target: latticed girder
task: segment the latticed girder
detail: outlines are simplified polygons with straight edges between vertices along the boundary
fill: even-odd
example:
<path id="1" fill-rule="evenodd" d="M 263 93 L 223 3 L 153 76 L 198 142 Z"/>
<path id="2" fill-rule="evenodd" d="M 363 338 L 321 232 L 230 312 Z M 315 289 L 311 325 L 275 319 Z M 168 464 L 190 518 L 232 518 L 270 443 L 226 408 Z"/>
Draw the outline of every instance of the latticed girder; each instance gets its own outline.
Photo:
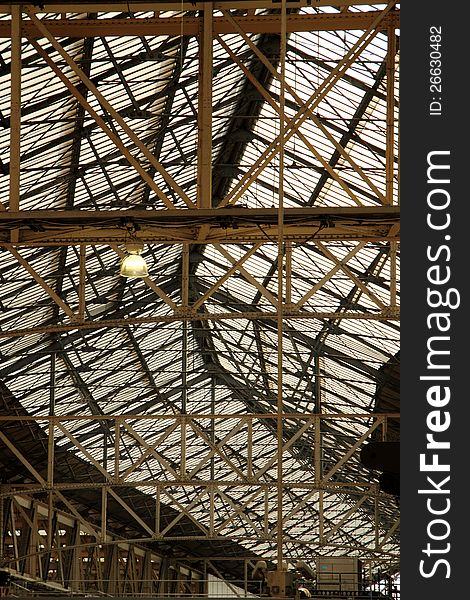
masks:
<path id="1" fill-rule="evenodd" d="M 135 539 L 143 541 L 158 540 L 179 543 L 192 539 L 224 539 L 253 544 L 258 537 L 271 546 L 275 544 L 276 470 L 275 440 L 268 434 L 276 415 L 265 413 L 248 415 L 156 415 L 152 417 L 129 416 L 63 417 L 2 417 L 3 426 L 0 438 L 5 454 L 3 461 L 7 473 L 12 470 L 11 459 L 17 459 L 32 483 L 13 482 L 4 495 L 7 499 L 16 494 L 42 494 L 48 490 L 58 495 L 53 502 L 62 503 L 64 494 L 73 505 L 77 491 L 90 501 L 101 490 L 100 528 L 106 530 L 106 523 L 116 518 L 107 504 L 108 496 L 118 502 L 133 523 Z M 394 555 L 396 548 L 392 533 L 396 528 L 393 512 L 388 511 L 386 502 L 358 462 L 357 451 L 370 437 L 375 430 L 386 430 L 387 418 L 398 416 L 382 414 L 371 419 L 370 414 L 306 416 L 295 413 L 284 416 L 283 462 L 284 466 L 283 495 L 283 539 L 294 547 L 309 547 L 311 551 L 339 548 L 345 552 L 358 547 L 372 556 L 384 552 Z M 47 423 L 48 446 L 46 456 L 47 464 L 40 463 L 42 457 L 35 454 L 25 455 L 17 441 L 20 426 L 31 426 L 37 422 Z M 349 428 L 363 432 L 355 444 L 352 437 L 341 449 L 331 448 L 332 432 Z M 75 479 L 70 479 L 64 466 L 64 452 L 74 456 L 74 462 L 67 461 L 76 472 Z M 380 510 L 380 517 L 371 529 L 370 510 Z M 135 510 L 136 503 L 146 499 L 148 508 L 143 512 Z M 176 462 L 170 449 L 176 445 L 182 450 Z M 356 479 L 352 480 L 347 468 L 355 467 Z M 185 528 L 177 527 L 183 516 L 186 523 Z M 311 451 L 318 446 L 324 458 Z M 292 551 L 291 560 L 295 560 L 296 552 Z"/>
<path id="2" fill-rule="evenodd" d="M 11 90 L 0 103 L 0 133 L 1 255 L 0 377 L 11 390 L 3 395 L 2 462 L 11 487 L 4 496 L 26 503 L 48 496 L 48 523 L 58 507 L 93 523 L 98 536 L 83 542 L 94 566 L 94 550 L 106 531 L 194 558 L 204 548 L 214 556 L 255 556 L 278 560 L 312 559 L 317 554 L 356 554 L 376 565 L 397 560 L 399 520 L 396 499 L 379 492 L 377 477 L 362 466 L 358 452 L 375 435 L 387 440 L 390 415 L 374 415 L 375 395 L 385 376 L 382 367 L 397 354 L 399 339 L 397 68 L 399 12 L 393 3 L 377 6 L 362 2 L 298 2 L 280 3 L 244 0 L 214 3 L 48 4 L 42 10 L 14 2 L 0 17 L 0 87 Z M 127 281 L 117 274 L 126 241 L 142 241 L 151 276 L 142 281 Z M 24 559 L 45 572 L 47 559 L 35 550 Z M 143 582 L 143 567 L 131 552 L 127 560 Z M 32 439 L 25 438 L 12 414 L 20 416 Z M 249 567 L 242 562 L 225 571 L 238 574 Z M 211 573 L 225 572 L 217 562 Z"/>

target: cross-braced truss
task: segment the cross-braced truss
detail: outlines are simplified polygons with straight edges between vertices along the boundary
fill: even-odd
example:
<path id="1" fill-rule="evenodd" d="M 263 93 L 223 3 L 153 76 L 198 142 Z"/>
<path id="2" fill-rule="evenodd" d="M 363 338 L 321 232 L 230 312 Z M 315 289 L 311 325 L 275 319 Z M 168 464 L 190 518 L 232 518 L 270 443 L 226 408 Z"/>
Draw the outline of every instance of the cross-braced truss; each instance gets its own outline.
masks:
<path id="1" fill-rule="evenodd" d="M 373 568 L 398 564 L 399 511 L 396 498 L 380 491 L 377 472 L 368 471 L 359 460 L 360 449 L 371 439 L 389 439 L 400 410 L 396 394 L 387 413 L 377 408 L 376 390 L 390 383 L 383 366 L 394 361 L 399 345 L 398 75 L 399 9 L 396 3 L 228 0 L 216 2 L 111 2 L 23 4 L 12 2 L 0 9 L 0 243 L 0 380 L 2 387 L 0 455 L 4 536 L 1 547 L 3 565 L 66 587 L 66 565 L 48 571 L 47 560 L 59 561 L 58 519 L 77 524 L 66 542 L 84 553 L 73 554 L 77 573 L 99 545 L 135 544 L 136 578 L 153 578 L 150 554 L 204 559 L 204 572 L 243 575 L 249 561 L 261 556 L 277 566 L 326 554 L 359 556 Z M 144 242 L 150 277 L 132 280 L 118 276 L 126 242 Z M 38 543 L 21 546 L 15 540 L 13 520 L 20 515 Z M 41 534 L 32 519 L 42 505 Z"/>

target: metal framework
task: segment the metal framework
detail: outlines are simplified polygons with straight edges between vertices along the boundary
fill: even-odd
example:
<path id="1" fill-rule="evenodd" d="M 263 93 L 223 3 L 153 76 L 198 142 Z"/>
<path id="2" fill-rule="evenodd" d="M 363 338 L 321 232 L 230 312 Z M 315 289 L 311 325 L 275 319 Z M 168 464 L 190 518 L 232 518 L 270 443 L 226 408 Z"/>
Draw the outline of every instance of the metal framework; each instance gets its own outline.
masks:
<path id="1" fill-rule="evenodd" d="M 398 123 L 399 9 L 396 2 L 226 0 L 218 2 L 45 2 L 42 6 L 16 2 L 0 6 L 0 334 L 0 565 L 31 591 L 47 589 L 127 595 L 209 594 L 209 578 L 229 579 L 232 594 L 259 593 L 259 582 L 250 582 L 248 574 L 261 557 L 278 571 L 324 554 L 360 556 L 371 572 L 399 570 L 399 509 L 396 498 L 380 491 L 377 473 L 368 471 L 359 460 L 360 449 L 371 440 L 395 437 L 399 408 L 396 381 L 384 367 L 396 362 L 399 340 L 399 220 Z M 142 241 L 151 276 L 139 281 L 119 277 L 119 262 L 129 242 Z M 391 389 L 387 412 L 379 410 L 378 393 Z"/>

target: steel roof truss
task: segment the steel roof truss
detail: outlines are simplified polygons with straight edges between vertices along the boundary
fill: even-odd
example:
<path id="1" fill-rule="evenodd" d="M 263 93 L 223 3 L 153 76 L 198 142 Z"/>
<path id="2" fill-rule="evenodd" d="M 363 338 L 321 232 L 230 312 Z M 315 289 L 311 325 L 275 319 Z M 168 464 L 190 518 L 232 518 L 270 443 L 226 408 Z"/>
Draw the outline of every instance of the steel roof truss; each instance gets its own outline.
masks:
<path id="1" fill-rule="evenodd" d="M 379 200 L 385 203 L 385 198 L 377 188 L 370 180 L 361 168 L 351 157 L 329 132 L 312 110 L 313 109 L 309 108 L 307 110 L 309 117 L 317 126 L 324 135 L 335 147 L 337 151 L 352 167 L 373 192 Z M 277 70 L 273 67 L 271 63 L 255 44 L 253 43 L 243 30 L 233 19 L 227 11 L 223 11 L 225 15 L 230 21 L 234 23 L 236 29 L 245 42 L 268 70 L 274 78 L 278 80 L 285 89 L 294 99 L 297 103 L 297 111 L 303 104 L 301 98 L 286 80 L 282 80 Z M 267 92 L 244 66 L 238 58 L 231 52 L 229 47 L 224 43 L 222 39 L 218 36 L 219 41 L 230 55 L 234 61 L 243 71 L 245 75 L 253 84 L 274 109 L 280 114 L 280 109 L 273 96 Z M 330 174 L 345 190 L 350 195 L 354 202 L 360 206 L 362 204 L 345 183 L 335 172 L 331 170 L 330 166 L 316 150 L 305 135 L 298 131 L 298 135 Z M 287 123 L 289 118 L 285 117 Z"/>
<path id="2" fill-rule="evenodd" d="M 189 207 L 193 206 L 193 204 L 182 189 L 174 181 L 143 143 L 139 139 L 115 109 L 109 103 L 61 45 L 53 37 L 41 21 L 31 13 L 27 11 L 37 27 L 49 41 L 57 52 L 64 58 L 69 66 L 117 123 L 139 150 L 143 153 L 146 158 Z M 174 204 L 148 175 L 139 162 L 112 131 L 106 123 L 76 89 L 76 88 L 51 59 L 39 44 L 33 40 L 29 41 L 45 61 L 87 111 L 116 146 L 160 198 L 167 208 L 175 208 Z"/>
<path id="3" fill-rule="evenodd" d="M 300 109 L 290 120 L 283 133 L 283 141 L 284 145 L 308 117 L 308 110 L 314 110 L 321 101 L 340 79 L 354 61 L 362 52 L 377 34 L 377 28 L 383 17 L 395 6 L 396 1 L 392 0 L 387 7 L 351 48 L 347 52 L 338 64 L 322 82 Z M 280 151 L 280 137 L 277 136 L 234 187 L 221 203 L 220 207 L 229 204 L 235 204 L 246 190 Z"/>

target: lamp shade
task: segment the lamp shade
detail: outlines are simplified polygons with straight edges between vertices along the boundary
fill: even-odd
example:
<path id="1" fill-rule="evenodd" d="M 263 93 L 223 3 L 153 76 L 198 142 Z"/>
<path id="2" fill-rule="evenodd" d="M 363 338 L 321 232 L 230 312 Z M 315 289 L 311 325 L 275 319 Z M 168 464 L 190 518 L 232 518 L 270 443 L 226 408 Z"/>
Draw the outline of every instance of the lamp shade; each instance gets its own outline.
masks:
<path id="1" fill-rule="evenodd" d="M 131 278 L 144 278 L 148 276 L 148 268 L 145 259 L 139 254 L 133 253 L 124 257 L 121 262 L 120 267 L 120 275 L 124 277 Z"/>

